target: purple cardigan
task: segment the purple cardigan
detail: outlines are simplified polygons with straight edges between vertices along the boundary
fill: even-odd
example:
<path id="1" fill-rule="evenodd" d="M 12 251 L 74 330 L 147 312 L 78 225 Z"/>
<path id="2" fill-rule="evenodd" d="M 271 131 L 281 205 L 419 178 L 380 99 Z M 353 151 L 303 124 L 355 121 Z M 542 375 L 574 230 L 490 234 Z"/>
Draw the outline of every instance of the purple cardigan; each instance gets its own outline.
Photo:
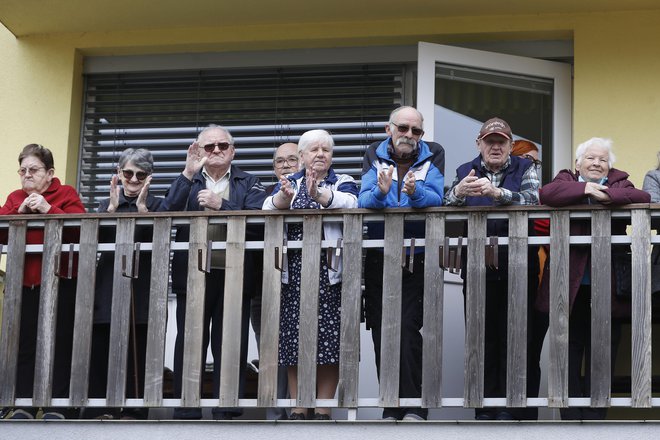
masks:
<path id="1" fill-rule="evenodd" d="M 540 189 L 539 194 L 541 204 L 557 207 L 588 204 L 589 200 L 584 191 L 586 183 L 578 181 L 579 174 L 568 170 L 561 170 L 551 182 Z M 608 179 L 605 184 L 608 188 L 604 191 L 611 197 L 611 205 L 623 205 L 633 203 L 650 203 L 650 195 L 644 191 L 635 188 L 632 182 L 628 180 L 629 173 L 613 168 L 608 172 Z M 569 274 L 569 288 L 570 308 L 571 310 L 588 264 L 590 264 L 590 249 L 586 247 L 571 246 L 569 256 L 570 265 Z M 545 264 L 544 272 L 536 302 L 537 309 L 547 313 L 549 309 L 549 257 Z M 616 299 L 612 285 L 612 316 L 617 317 L 630 316 L 630 304 Z M 580 221 L 572 220 L 570 228 L 571 235 L 591 235 L 590 220 Z M 625 234 L 626 221 L 612 223 L 612 234 Z"/>

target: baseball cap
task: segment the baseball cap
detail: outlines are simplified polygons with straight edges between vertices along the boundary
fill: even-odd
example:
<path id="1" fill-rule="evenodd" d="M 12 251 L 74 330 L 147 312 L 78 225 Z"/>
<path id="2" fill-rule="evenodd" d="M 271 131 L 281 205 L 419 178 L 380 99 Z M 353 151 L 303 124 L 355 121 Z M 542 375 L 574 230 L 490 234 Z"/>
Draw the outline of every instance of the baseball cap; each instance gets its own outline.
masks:
<path id="1" fill-rule="evenodd" d="M 510 140 L 512 139 L 512 134 L 511 129 L 507 122 L 499 118 L 495 117 L 488 120 L 482 125 L 479 135 L 478 140 L 482 139 L 492 134 L 499 134 L 505 137 Z"/>

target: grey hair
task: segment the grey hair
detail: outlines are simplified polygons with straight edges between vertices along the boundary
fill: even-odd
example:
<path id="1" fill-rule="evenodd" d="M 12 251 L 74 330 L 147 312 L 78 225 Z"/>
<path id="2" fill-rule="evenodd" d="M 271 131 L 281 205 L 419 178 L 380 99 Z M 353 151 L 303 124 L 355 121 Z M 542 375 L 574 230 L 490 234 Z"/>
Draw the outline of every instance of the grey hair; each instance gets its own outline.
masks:
<path id="1" fill-rule="evenodd" d="M 331 135 L 327 131 L 318 129 L 305 132 L 300 138 L 298 142 L 298 151 L 299 153 L 303 151 L 310 146 L 316 143 L 321 143 L 330 147 L 331 149 L 334 148 L 334 141 Z"/>
<path id="2" fill-rule="evenodd" d="M 120 156 L 117 164 L 118 168 L 123 168 L 127 163 L 132 162 L 135 166 L 149 174 L 153 174 L 153 158 L 152 154 L 149 150 L 140 148 L 140 149 L 127 148 L 123 151 Z"/>
<path id="3" fill-rule="evenodd" d="M 226 134 L 229 139 L 229 143 L 234 146 L 234 141 L 233 137 L 229 131 L 225 127 L 215 124 L 209 124 L 209 125 L 202 129 L 198 135 L 197 137 L 197 141 L 199 141 L 203 134 L 207 132 L 208 131 L 215 130 L 217 129 L 222 131 Z"/>
<path id="4" fill-rule="evenodd" d="M 576 163 L 580 164 L 586 151 L 586 150 L 592 147 L 598 147 L 607 150 L 609 159 L 608 162 L 609 168 L 612 168 L 612 166 L 617 159 L 612 151 L 613 141 L 610 139 L 594 137 L 578 145 L 576 152 Z"/>
<path id="5" fill-rule="evenodd" d="M 418 128 L 424 129 L 423 128 L 424 120 L 422 113 L 414 107 L 410 106 L 400 106 L 392 111 L 390 114 L 389 121 L 389 125 L 394 124 L 394 121 L 397 114 L 403 110 L 405 110 L 410 109 L 415 111 L 418 115 L 420 119 L 421 123 L 422 126 Z"/>

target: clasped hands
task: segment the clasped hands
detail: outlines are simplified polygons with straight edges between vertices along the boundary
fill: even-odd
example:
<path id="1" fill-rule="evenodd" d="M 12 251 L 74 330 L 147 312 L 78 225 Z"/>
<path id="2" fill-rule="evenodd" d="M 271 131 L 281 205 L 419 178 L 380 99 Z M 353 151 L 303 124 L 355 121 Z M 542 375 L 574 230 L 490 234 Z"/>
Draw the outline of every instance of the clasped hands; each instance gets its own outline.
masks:
<path id="1" fill-rule="evenodd" d="M 476 197 L 484 196 L 497 199 L 502 197 L 502 190 L 494 185 L 492 183 L 487 177 L 477 177 L 474 169 L 457 184 L 454 190 L 456 196 L 460 198 L 464 198 L 468 196 L 478 196 Z"/>

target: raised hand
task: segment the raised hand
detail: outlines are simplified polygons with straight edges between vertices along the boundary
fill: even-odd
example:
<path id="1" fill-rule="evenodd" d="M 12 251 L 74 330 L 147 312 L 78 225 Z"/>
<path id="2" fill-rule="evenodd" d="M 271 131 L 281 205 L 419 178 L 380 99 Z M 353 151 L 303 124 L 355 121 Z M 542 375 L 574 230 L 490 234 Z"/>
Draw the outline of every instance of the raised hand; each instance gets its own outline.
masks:
<path id="1" fill-rule="evenodd" d="M 415 176 L 413 172 L 409 171 L 406 175 L 405 177 L 404 186 L 402 190 L 402 192 L 406 193 L 407 195 L 411 196 L 414 194 L 416 185 L 416 181 Z"/>
<path id="2" fill-rule="evenodd" d="M 150 174 L 145 180 L 145 182 L 137 198 L 136 203 L 137 208 L 139 213 L 144 213 L 148 212 L 148 208 L 146 204 L 147 200 L 148 193 L 152 177 Z"/>
<path id="3" fill-rule="evenodd" d="M 191 181 L 193 177 L 199 170 L 201 170 L 207 159 L 207 157 L 202 154 L 203 148 L 199 145 L 197 141 L 194 141 L 189 147 L 187 151 L 186 161 L 184 170 L 183 175 Z"/>
<path id="4" fill-rule="evenodd" d="M 108 204 L 107 212 L 111 213 L 115 212 L 117 208 L 119 203 L 119 199 L 120 189 L 118 185 L 119 178 L 116 174 L 112 176 L 110 184 L 109 205 Z"/>
<path id="5" fill-rule="evenodd" d="M 388 169 L 379 171 L 378 176 L 378 187 L 382 194 L 387 194 L 389 191 L 392 183 L 392 179 L 394 168 L 391 164 Z"/>

